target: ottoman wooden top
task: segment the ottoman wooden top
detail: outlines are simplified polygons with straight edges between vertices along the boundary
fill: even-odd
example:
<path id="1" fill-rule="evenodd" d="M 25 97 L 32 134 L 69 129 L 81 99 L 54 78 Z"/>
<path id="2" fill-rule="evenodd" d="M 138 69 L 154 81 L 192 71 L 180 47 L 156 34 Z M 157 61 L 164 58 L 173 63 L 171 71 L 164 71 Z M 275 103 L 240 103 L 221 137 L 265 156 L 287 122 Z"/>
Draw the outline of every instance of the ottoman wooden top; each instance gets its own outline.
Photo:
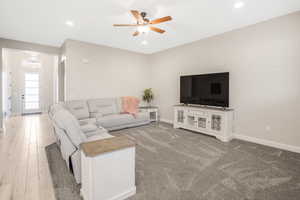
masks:
<path id="1" fill-rule="evenodd" d="M 98 140 L 84 143 L 81 144 L 81 148 L 87 157 L 94 157 L 101 154 L 110 152 L 126 148 L 135 146 L 136 144 L 135 142 L 129 139 L 125 136 L 117 136 L 119 137 L 115 137 Z"/>

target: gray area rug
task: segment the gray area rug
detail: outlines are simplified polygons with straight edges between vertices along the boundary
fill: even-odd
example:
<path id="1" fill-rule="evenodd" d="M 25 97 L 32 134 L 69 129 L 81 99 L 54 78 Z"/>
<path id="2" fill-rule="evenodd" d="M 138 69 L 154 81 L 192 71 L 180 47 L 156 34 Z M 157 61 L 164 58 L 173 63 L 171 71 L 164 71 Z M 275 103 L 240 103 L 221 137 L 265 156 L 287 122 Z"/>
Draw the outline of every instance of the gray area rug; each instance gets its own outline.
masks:
<path id="1" fill-rule="evenodd" d="M 171 125 L 163 123 L 155 123 L 150 125 L 112 132 L 113 136 L 123 134 L 137 141 L 136 158 L 136 176 L 137 194 L 129 199 L 130 200 L 236 200 L 300 200 L 300 155 L 298 154 L 238 140 L 234 140 L 229 143 L 223 143 L 211 137 L 179 129 L 173 129 Z M 68 172 L 62 159 L 56 145 L 50 145 L 46 150 L 48 155 L 49 163 L 57 198 L 59 200 L 80 199 L 78 186 L 76 186 L 74 178 Z"/>
<path id="2" fill-rule="evenodd" d="M 81 196 L 80 195 L 80 185 L 76 183 L 74 176 L 72 175 L 68 169 L 64 160 L 62 159 L 60 151 L 58 145 L 55 143 L 50 145 L 45 148 L 49 166 L 53 184 L 54 189 L 56 198 L 58 200 L 82 200 Z"/>

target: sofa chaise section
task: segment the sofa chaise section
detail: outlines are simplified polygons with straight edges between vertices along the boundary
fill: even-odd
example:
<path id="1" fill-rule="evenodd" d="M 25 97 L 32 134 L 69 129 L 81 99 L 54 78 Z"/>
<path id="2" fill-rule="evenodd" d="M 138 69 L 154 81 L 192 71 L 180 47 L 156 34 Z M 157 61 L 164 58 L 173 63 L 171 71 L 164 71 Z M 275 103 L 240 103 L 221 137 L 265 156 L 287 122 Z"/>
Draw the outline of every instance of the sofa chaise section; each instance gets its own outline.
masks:
<path id="1" fill-rule="evenodd" d="M 57 142 L 60 148 L 62 156 L 68 167 L 73 173 L 77 183 L 81 183 L 81 164 L 80 143 L 99 140 L 111 137 L 114 137 L 106 132 L 109 131 L 115 130 L 148 124 L 150 123 L 150 118 L 147 113 L 139 112 L 134 116 L 130 114 L 123 113 L 121 98 L 103 98 L 101 99 L 67 101 L 67 102 L 53 105 L 49 110 L 49 116 L 52 121 Z"/>
<path id="2" fill-rule="evenodd" d="M 112 137 L 104 128 L 98 127 L 92 124 L 88 129 L 84 129 L 80 124 L 73 114 L 72 114 L 63 106 L 59 106 L 55 105 L 49 110 L 49 115 L 52 120 L 53 125 L 55 134 L 57 139 L 57 142 L 60 148 L 62 156 L 66 163 L 69 169 L 73 172 L 76 182 L 79 183 L 81 182 L 81 162 L 80 143 L 98 140 L 107 138 Z"/>

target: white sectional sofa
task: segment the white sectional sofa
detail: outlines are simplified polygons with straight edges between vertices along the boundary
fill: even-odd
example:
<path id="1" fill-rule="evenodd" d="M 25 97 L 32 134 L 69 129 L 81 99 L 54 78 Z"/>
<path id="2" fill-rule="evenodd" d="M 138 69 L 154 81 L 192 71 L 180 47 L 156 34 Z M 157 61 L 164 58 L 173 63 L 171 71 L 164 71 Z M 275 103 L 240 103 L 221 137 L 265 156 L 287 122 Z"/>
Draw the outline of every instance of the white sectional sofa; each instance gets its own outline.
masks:
<path id="1" fill-rule="evenodd" d="M 94 99 L 85 101 L 81 100 L 75 101 L 70 101 L 65 103 L 67 109 L 80 121 L 81 125 L 88 123 L 93 123 L 106 129 L 110 131 L 115 130 L 137 126 L 147 124 L 150 122 L 149 115 L 146 113 L 139 112 L 135 117 L 130 114 L 124 114 L 122 110 L 121 98 L 104 98 L 100 99 Z"/>
<path id="2" fill-rule="evenodd" d="M 49 116 L 53 123 L 54 130 L 57 140 L 57 142 L 60 148 L 63 159 L 65 160 L 68 167 L 73 173 L 77 183 L 81 183 L 81 169 L 80 146 L 81 143 L 91 141 L 112 137 L 114 137 L 107 132 L 109 131 L 143 125 L 150 123 L 149 114 L 139 112 L 135 117 L 132 115 L 123 113 L 121 103 L 121 98 L 104 98 L 102 99 L 82 100 L 70 101 L 63 103 L 52 105 L 49 111 Z"/>

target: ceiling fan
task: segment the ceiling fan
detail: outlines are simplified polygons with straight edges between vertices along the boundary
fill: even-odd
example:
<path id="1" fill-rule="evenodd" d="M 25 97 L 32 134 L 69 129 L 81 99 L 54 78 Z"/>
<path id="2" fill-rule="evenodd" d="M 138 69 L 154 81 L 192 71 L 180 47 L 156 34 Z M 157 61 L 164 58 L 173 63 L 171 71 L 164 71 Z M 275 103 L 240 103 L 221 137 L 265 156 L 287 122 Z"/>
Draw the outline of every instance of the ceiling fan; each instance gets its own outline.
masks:
<path id="1" fill-rule="evenodd" d="M 161 23 L 172 20 L 172 16 L 168 16 L 160 18 L 154 20 L 150 20 L 147 18 L 146 17 L 147 13 L 145 12 L 140 12 L 136 10 L 131 10 L 132 15 L 133 15 L 137 22 L 136 24 L 115 24 L 112 26 L 121 27 L 127 27 L 125 26 L 133 27 L 137 27 L 137 29 L 133 34 L 133 36 L 137 36 L 141 33 L 145 33 L 151 30 L 158 33 L 162 33 L 161 34 L 165 32 L 165 30 L 152 26 L 153 25 Z"/>

